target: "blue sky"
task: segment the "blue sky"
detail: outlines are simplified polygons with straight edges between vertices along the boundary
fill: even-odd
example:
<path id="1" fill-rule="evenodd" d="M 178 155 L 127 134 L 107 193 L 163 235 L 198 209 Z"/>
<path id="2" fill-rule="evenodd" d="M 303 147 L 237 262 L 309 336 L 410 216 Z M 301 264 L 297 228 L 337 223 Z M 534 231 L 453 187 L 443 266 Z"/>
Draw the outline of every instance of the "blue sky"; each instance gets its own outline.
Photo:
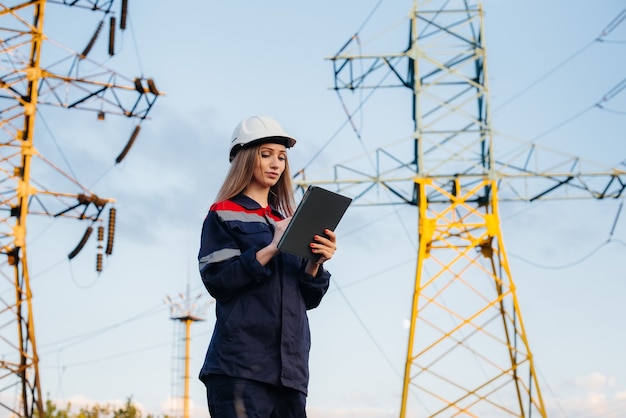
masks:
<path id="1" fill-rule="evenodd" d="M 229 136 L 238 120 L 253 114 L 272 114 L 299 142 L 290 152 L 291 169 L 301 168 L 331 138 L 335 138 L 310 167 L 314 175 L 330 179 L 332 165 L 356 159 L 363 151 L 351 129 L 343 128 L 345 114 L 333 90 L 332 64 L 324 58 L 333 54 L 358 30 L 379 1 L 258 2 L 235 0 L 227 2 L 184 0 L 177 3 L 130 1 L 131 28 L 120 41 L 121 53 L 106 64 L 126 75 L 152 77 L 167 96 L 160 98 L 127 158 L 117 167 L 113 163 L 132 131 L 132 121 L 110 118 L 102 124 L 95 117 L 43 110 L 41 116 L 51 128 L 38 127 L 37 147 L 48 158 L 75 175 L 100 196 L 115 197 L 118 219 L 115 249 L 99 276 L 94 270 L 95 242 L 69 263 L 66 256 L 80 239 L 86 225 L 71 220 L 29 220 L 29 248 L 36 330 L 44 395 L 53 399 L 86 402 L 122 401 L 129 395 L 149 413 L 168 413 L 167 400 L 172 393 L 174 326 L 163 298 L 185 292 L 188 282 L 193 296 L 204 293 L 197 271 L 196 254 L 202 220 L 226 173 Z M 502 227 L 528 335 L 550 416 L 615 417 L 626 412 L 626 367 L 623 360 L 626 340 L 622 331 L 626 229 L 624 212 L 613 227 L 622 200 L 584 200 L 501 204 Z M 585 167 L 619 167 L 626 159 L 626 90 L 602 103 L 607 110 L 592 107 L 626 78 L 626 22 L 616 26 L 603 42 L 593 42 L 610 22 L 625 9 L 622 1 L 604 0 L 590 6 L 563 0 L 514 2 L 485 1 L 487 50 L 495 142 L 530 142 L 590 161 Z M 338 230 L 340 250 L 328 266 L 335 282 L 319 309 L 310 312 L 313 339 L 309 404 L 310 417 L 392 417 L 398 415 L 407 336 L 405 325 L 410 307 L 416 256 L 416 211 L 415 207 L 352 207 Z M 213 311 L 208 308 L 205 321 L 192 325 L 192 399 L 195 417 L 207 416 L 203 385 L 196 379 L 213 326 Z M 360 35 L 369 41 L 385 30 L 404 30 L 412 1 L 383 1 Z M 410 134 L 366 107 L 359 116 L 362 138 L 368 149 L 404 138 Z M 68 8 L 49 4 L 49 36 L 79 51 L 92 33 L 92 26 L 76 24 L 71 35 L 61 19 Z M 410 128 L 410 98 L 384 105 Z M 385 44 L 386 53 L 400 51 L 406 44 Z"/>

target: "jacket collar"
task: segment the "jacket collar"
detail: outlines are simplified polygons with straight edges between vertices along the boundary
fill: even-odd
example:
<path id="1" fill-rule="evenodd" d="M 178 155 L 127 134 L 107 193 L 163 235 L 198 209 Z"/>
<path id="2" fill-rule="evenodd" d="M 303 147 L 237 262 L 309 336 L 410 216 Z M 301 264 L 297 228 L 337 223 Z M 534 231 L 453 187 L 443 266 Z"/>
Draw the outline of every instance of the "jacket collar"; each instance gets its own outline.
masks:
<path id="1" fill-rule="evenodd" d="M 247 210 L 265 210 L 265 208 L 261 207 L 258 202 L 244 194 L 245 193 L 240 193 L 229 200 L 241 206 Z M 270 205 L 271 210 L 274 215 L 282 218 L 281 214 L 272 206 Z"/>
<path id="2" fill-rule="evenodd" d="M 238 204 L 248 210 L 255 210 L 263 208 L 253 199 L 249 197 L 243 193 L 241 193 L 230 199 L 232 201 Z"/>

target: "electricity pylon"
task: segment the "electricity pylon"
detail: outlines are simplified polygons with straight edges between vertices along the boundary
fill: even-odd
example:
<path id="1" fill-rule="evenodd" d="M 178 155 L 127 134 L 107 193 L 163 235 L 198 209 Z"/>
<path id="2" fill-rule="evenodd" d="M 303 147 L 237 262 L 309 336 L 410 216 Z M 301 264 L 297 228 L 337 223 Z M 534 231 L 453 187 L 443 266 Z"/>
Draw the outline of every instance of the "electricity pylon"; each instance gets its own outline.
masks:
<path id="1" fill-rule="evenodd" d="M 97 41 L 102 28 L 109 24 L 109 56 L 115 55 L 115 32 L 126 27 L 127 1 L 122 1 L 118 17 L 113 10 L 114 1 L 82 0 L 54 3 L 81 12 L 96 13 L 96 32 L 81 47 L 81 52 L 61 48 L 44 34 L 47 0 L 0 2 L 0 157 L 1 216 L 0 221 L 0 251 L 7 257 L 0 263 L 0 273 L 5 287 L 0 294 L 0 356 L 0 407 L 19 417 L 44 416 L 33 312 L 33 306 L 26 245 L 28 216 L 34 214 L 53 217 L 67 217 L 86 221 L 90 224 L 83 238 L 67 258 L 73 258 L 85 244 L 96 222 L 100 222 L 105 208 L 115 201 L 111 198 L 101 198 L 47 160 L 35 147 L 36 132 L 42 105 L 66 109 L 81 109 L 93 112 L 102 121 L 108 113 L 144 120 L 159 94 L 152 80 L 125 78 L 88 57 Z M 45 183 L 54 181 L 53 176 L 67 180 L 72 190 L 65 192 L 51 191 Z M 110 207 L 109 230 L 106 255 L 112 254 L 114 209 Z M 116 164 L 123 159 L 139 132 L 139 123 L 135 128 L 126 146 L 118 156 Z M 103 251 L 97 253 L 96 270 L 101 271 Z M 66 31 L 72 28 L 73 19 L 65 19 Z M 103 227 L 98 227 L 98 240 L 103 242 Z"/>
<path id="2" fill-rule="evenodd" d="M 296 178 L 296 185 L 336 184 L 339 191 L 354 196 L 357 204 L 381 204 L 381 194 L 371 190 L 382 189 L 398 203 L 418 206 L 419 244 L 400 412 L 402 418 L 410 412 L 420 416 L 547 416 L 503 240 L 499 210 L 499 200 L 533 201 L 554 198 L 617 198 L 622 196 L 626 185 L 626 171 L 617 169 L 584 172 L 580 159 L 555 154 L 538 156 L 541 151 L 536 145 L 514 149 L 507 162 L 495 157 L 491 125 L 482 2 L 432 0 L 415 2 L 409 16 L 409 43 L 407 49 L 396 53 L 370 55 L 360 54 L 360 40 L 356 34 L 336 55 L 328 58 L 334 63 L 335 91 L 400 87 L 411 90 L 414 128 L 408 150 L 396 145 L 377 148 L 371 174 L 361 167 L 336 165 L 333 180 L 309 180 L 302 170 Z"/>
<path id="3" fill-rule="evenodd" d="M 202 295 L 198 295 L 195 299 L 191 300 L 189 286 L 187 284 L 187 291 L 185 295 L 181 294 L 179 296 L 180 301 L 175 301 L 169 296 L 166 297 L 166 302 L 170 307 L 170 319 L 178 322 L 180 326 L 184 325 L 184 354 L 183 397 L 183 418 L 190 418 L 190 394 L 189 390 L 190 378 L 190 367 L 191 323 L 204 320 L 204 314 L 208 303 L 203 306 L 198 305 L 198 301 L 201 299 Z M 179 368 L 175 367 L 174 375 L 175 379 L 179 379 Z M 177 346 L 177 351 L 179 354 L 182 350 Z M 180 339 L 178 343 L 183 342 Z"/>

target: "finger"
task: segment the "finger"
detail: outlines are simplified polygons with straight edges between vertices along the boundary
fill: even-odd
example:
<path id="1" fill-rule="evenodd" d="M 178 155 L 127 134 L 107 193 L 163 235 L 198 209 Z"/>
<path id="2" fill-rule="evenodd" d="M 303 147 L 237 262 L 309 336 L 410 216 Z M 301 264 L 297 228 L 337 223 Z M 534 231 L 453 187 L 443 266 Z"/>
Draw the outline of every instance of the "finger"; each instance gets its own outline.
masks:
<path id="1" fill-rule="evenodd" d="M 324 245 L 315 243 L 311 243 L 310 245 L 312 253 L 322 255 L 328 258 L 329 258 L 333 255 L 335 251 L 334 247 Z"/>
<path id="2" fill-rule="evenodd" d="M 313 240 L 317 243 L 330 247 L 334 247 L 335 245 L 335 240 L 328 237 L 323 236 L 319 235 L 315 235 Z"/>
<path id="3" fill-rule="evenodd" d="M 325 258 L 328 259 L 332 258 L 335 252 L 335 248 L 325 247 L 314 247 L 316 248 L 312 248 L 312 252 Z"/>

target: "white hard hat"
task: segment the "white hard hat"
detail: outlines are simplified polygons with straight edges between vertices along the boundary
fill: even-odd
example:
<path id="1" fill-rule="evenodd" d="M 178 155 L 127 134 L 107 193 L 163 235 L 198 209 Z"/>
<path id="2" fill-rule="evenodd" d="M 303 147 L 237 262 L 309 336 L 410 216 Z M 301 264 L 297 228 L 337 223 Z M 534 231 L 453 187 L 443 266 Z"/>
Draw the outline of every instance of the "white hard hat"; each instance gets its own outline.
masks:
<path id="1" fill-rule="evenodd" d="M 237 126 L 232 134 L 231 145 L 229 160 L 232 161 L 238 151 L 244 147 L 265 142 L 272 142 L 282 144 L 288 148 L 295 146 L 296 140 L 286 133 L 277 121 L 270 117 L 266 116 L 252 116 L 241 121 Z"/>

